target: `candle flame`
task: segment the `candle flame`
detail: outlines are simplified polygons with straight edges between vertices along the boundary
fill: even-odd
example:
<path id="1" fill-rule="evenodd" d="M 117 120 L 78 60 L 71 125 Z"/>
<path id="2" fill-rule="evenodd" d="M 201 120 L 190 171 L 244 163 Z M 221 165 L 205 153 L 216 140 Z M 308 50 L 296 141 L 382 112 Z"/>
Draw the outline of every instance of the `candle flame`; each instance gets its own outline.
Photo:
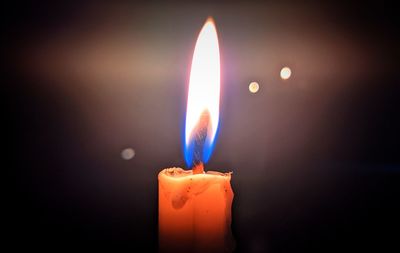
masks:
<path id="1" fill-rule="evenodd" d="M 220 78 L 220 57 L 218 41 L 218 36 L 213 18 L 208 18 L 200 32 L 196 44 L 193 56 L 190 75 L 186 116 L 185 135 L 185 158 L 186 162 L 189 167 L 201 163 L 206 163 L 209 159 L 212 152 L 219 123 Z"/>

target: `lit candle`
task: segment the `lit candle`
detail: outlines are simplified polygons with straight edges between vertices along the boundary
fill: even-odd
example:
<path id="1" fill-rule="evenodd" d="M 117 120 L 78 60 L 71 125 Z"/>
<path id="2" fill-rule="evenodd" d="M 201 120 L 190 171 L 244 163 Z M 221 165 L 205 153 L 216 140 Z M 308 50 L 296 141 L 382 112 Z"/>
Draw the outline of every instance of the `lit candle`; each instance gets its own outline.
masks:
<path id="1" fill-rule="evenodd" d="M 159 238 L 160 250 L 164 252 L 230 252 L 233 248 L 233 239 L 231 233 L 231 207 L 234 194 L 230 185 L 231 173 L 223 173 L 212 171 L 204 172 L 204 165 L 209 159 L 212 152 L 219 123 L 220 77 L 220 59 L 218 38 L 214 22 L 210 17 L 204 25 L 197 40 L 193 56 L 190 77 L 185 127 L 185 161 L 192 170 L 184 170 L 180 168 L 170 168 L 162 170 L 158 175 L 159 185 Z"/>

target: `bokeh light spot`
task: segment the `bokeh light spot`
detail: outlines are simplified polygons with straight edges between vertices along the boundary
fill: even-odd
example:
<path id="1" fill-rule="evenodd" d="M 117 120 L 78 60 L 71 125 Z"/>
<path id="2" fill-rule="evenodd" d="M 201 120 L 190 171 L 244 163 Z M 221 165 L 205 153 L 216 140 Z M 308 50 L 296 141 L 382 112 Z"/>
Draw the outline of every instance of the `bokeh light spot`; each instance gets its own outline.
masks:
<path id="1" fill-rule="evenodd" d="M 292 73 L 291 69 L 288 67 L 283 67 L 280 72 L 280 75 L 283 80 L 286 80 L 290 78 Z"/>
<path id="2" fill-rule="evenodd" d="M 133 158 L 135 155 L 135 150 L 131 148 L 125 148 L 127 149 L 123 149 L 121 152 L 121 158 L 125 160 L 129 160 Z"/>
<path id="3" fill-rule="evenodd" d="M 256 82 L 251 82 L 249 85 L 249 91 L 252 93 L 257 93 L 259 89 L 259 84 Z"/>

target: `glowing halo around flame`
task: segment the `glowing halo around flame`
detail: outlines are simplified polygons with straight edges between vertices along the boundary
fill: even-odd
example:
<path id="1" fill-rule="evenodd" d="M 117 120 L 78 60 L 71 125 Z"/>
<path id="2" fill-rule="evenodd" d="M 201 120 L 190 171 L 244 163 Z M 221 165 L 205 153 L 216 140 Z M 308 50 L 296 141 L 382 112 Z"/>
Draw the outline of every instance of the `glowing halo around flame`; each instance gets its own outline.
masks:
<path id="1" fill-rule="evenodd" d="M 201 162 L 206 163 L 209 159 L 212 152 L 219 123 L 220 84 L 220 55 L 219 50 L 218 37 L 215 24 L 212 18 L 208 18 L 206 22 L 201 30 L 196 43 L 193 56 L 190 75 L 185 127 L 185 161 L 190 168 L 196 160 L 194 155 L 200 152 L 201 156 L 200 158 Z M 201 146 L 196 145 L 196 137 L 202 129 L 206 136 Z M 200 127 L 207 121 L 205 130 Z"/>

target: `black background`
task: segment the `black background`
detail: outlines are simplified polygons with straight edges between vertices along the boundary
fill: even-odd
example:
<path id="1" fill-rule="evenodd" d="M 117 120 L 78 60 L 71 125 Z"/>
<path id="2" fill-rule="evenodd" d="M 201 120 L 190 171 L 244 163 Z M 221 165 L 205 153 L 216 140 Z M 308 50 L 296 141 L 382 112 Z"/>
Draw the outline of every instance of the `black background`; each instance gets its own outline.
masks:
<path id="1" fill-rule="evenodd" d="M 181 143 L 186 100 L 187 78 L 196 35 L 209 14 L 214 16 L 220 36 L 223 79 L 220 132 L 214 153 L 207 167 L 212 170 L 233 171 L 232 187 L 235 193 L 232 228 L 237 244 L 237 252 L 327 252 L 376 250 L 380 252 L 396 252 L 400 250 L 399 209 L 400 158 L 399 149 L 399 43 L 397 31 L 398 11 L 395 4 L 387 1 L 355 2 L 233 2 L 120 3 L 116 4 L 23 2 L 5 5 L 3 44 L 4 65 L 3 100 L 7 118 L 3 123 L 6 142 L 3 146 L 6 151 L 3 169 L 11 174 L 12 187 L 5 187 L 6 239 L 16 249 L 82 249 L 97 250 L 102 249 L 134 251 L 141 246 L 146 251 L 157 251 L 157 173 L 165 167 L 184 166 Z M 292 68 L 293 76 L 287 81 L 279 80 L 279 69 L 286 65 Z M 135 148 L 136 156 L 130 161 L 121 160 L 120 151 L 128 147 Z M 262 86 L 257 94 L 249 94 L 247 84 L 255 79 Z M 131 40 L 133 53 L 128 58 Z"/>

